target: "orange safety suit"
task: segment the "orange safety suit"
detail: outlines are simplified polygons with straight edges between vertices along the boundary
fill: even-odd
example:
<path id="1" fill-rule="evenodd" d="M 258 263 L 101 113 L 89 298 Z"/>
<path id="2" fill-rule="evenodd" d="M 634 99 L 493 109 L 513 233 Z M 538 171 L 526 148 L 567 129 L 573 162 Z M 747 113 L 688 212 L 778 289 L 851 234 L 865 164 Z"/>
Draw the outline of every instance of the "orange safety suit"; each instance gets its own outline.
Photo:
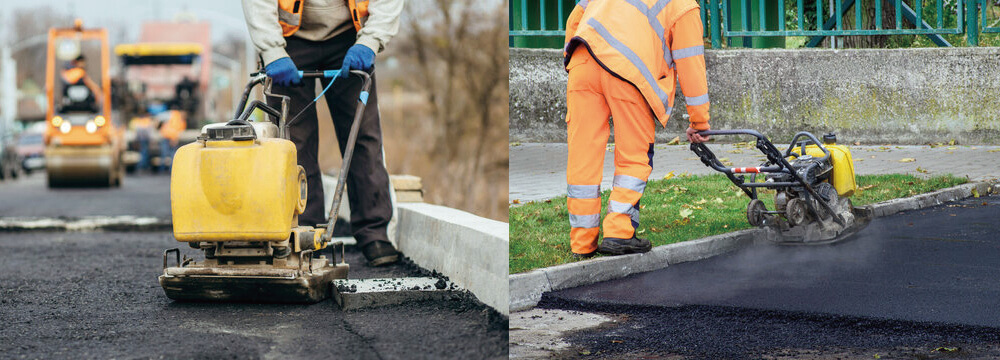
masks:
<path id="1" fill-rule="evenodd" d="M 697 130 L 709 130 L 709 104 L 699 6 L 695 0 L 581 0 L 568 17 L 564 63 L 569 75 L 567 87 L 567 114 L 568 142 L 567 187 L 572 252 L 587 255 L 597 250 L 601 210 L 600 189 L 605 151 L 610 130 L 607 119 L 612 118 L 615 134 L 615 174 L 606 217 L 603 222 L 604 237 L 628 239 L 633 237 L 639 225 L 640 200 L 652 167 L 655 119 L 665 126 L 671 112 L 678 79 L 685 96 L 691 127 Z"/>

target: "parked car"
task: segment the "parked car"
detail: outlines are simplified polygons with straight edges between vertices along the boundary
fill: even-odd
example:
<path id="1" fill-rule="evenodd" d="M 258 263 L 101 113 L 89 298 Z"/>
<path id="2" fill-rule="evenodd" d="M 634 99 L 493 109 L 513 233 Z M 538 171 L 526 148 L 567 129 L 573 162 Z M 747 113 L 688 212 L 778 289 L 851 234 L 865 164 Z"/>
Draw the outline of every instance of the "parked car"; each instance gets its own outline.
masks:
<path id="1" fill-rule="evenodd" d="M 19 137 L 17 147 L 17 152 L 21 159 L 21 166 L 26 174 L 35 170 L 44 169 L 45 165 L 44 152 L 43 134 L 32 132 L 25 132 Z"/>
<path id="2" fill-rule="evenodd" d="M 13 179 L 17 178 L 20 173 L 20 157 L 16 149 L 13 137 L 8 137 L 0 136 L 0 180 Z"/>

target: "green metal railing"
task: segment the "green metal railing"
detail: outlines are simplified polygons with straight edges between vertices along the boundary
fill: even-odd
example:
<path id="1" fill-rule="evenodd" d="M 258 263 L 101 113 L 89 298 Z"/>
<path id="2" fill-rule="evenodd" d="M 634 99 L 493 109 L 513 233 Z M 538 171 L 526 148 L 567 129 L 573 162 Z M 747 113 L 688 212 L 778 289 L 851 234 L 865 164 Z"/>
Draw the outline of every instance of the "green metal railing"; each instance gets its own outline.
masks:
<path id="1" fill-rule="evenodd" d="M 981 8 L 981 17 L 980 22 L 982 25 L 980 28 L 980 32 L 985 33 L 1000 33 L 1000 6 L 996 6 L 994 1 L 984 1 L 980 0 Z"/>
<path id="2" fill-rule="evenodd" d="M 939 46 L 951 46 L 941 35 L 966 34 L 968 45 L 978 45 L 978 33 L 1000 33 L 1000 7 L 993 5 L 994 0 L 698 0 L 701 7 L 700 15 L 704 25 L 704 37 L 711 39 L 712 48 L 720 48 L 725 41 L 728 46 L 765 47 L 784 46 L 783 37 L 804 36 L 809 38 L 807 46 L 818 46 L 824 38 L 831 36 L 924 35 Z M 561 47 L 565 33 L 565 22 L 577 0 L 509 0 L 511 47 Z M 866 6 L 874 9 L 874 18 L 865 14 Z M 887 12 L 894 14 L 892 18 L 882 19 Z"/>

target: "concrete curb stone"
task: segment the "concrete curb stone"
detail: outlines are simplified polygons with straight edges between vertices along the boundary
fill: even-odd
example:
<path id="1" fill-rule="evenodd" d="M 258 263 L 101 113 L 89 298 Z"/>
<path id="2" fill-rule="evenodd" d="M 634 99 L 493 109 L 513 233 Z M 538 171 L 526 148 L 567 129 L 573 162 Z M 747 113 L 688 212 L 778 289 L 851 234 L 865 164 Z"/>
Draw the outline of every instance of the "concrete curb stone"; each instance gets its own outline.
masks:
<path id="1" fill-rule="evenodd" d="M 767 242 L 772 235 L 770 231 L 763 229 L 749 229 L 698 239 L 655 247 L 649 253 L 598 258 L 533 270 L 525 273 L 509 275 L 510 311 L 515 312 L 531 309 L 538 303 L 545 292 L 561 290 L 625 277 L 634 274 L 656 270 L 680 263 L 700 260 L 738 250 L 755 244 Z M 981 196 L 1000 193 L 1000 183 L 992 181 L 965 184 L 911 197 L 891 200 L 861 207 L 862 211 L 869 211 L 873 218 L 892 215 L 902 211 L 921 209 L 938 205 L 947 202 L 974 196 L 973 189 Z"/>

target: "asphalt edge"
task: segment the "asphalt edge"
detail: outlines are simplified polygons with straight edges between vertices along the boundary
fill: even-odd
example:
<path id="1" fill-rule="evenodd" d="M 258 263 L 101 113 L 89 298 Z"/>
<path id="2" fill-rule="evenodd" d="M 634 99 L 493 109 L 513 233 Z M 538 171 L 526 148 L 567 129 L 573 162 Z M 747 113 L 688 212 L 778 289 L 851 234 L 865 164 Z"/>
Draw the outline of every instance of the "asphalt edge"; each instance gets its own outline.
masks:
<path id="1" fill-rule="evenodd" d="M 699 260 L 723 254 L 767 241 L 773 233 L 764 229 L 749 229 L 683 242 L 659 246 L 644 254 L 603 257 L 538 269 L 509 276 L 510 312 L 529 310 L 536 306 L 544 293 L 566 289 L 625 277 L 629 275 L 661 269 L 680 263 Z M 1000 194 L 1000 183 L 994 180 L 968 183 L 906 198 L 895 199 L 859 207 L 858 210 L 867 212 L 872 218 L 888 216 L 904 211 L 921 209 L 938 205 L 947 202 L 975 196 L 985 196 L 991 194 Z"/>

